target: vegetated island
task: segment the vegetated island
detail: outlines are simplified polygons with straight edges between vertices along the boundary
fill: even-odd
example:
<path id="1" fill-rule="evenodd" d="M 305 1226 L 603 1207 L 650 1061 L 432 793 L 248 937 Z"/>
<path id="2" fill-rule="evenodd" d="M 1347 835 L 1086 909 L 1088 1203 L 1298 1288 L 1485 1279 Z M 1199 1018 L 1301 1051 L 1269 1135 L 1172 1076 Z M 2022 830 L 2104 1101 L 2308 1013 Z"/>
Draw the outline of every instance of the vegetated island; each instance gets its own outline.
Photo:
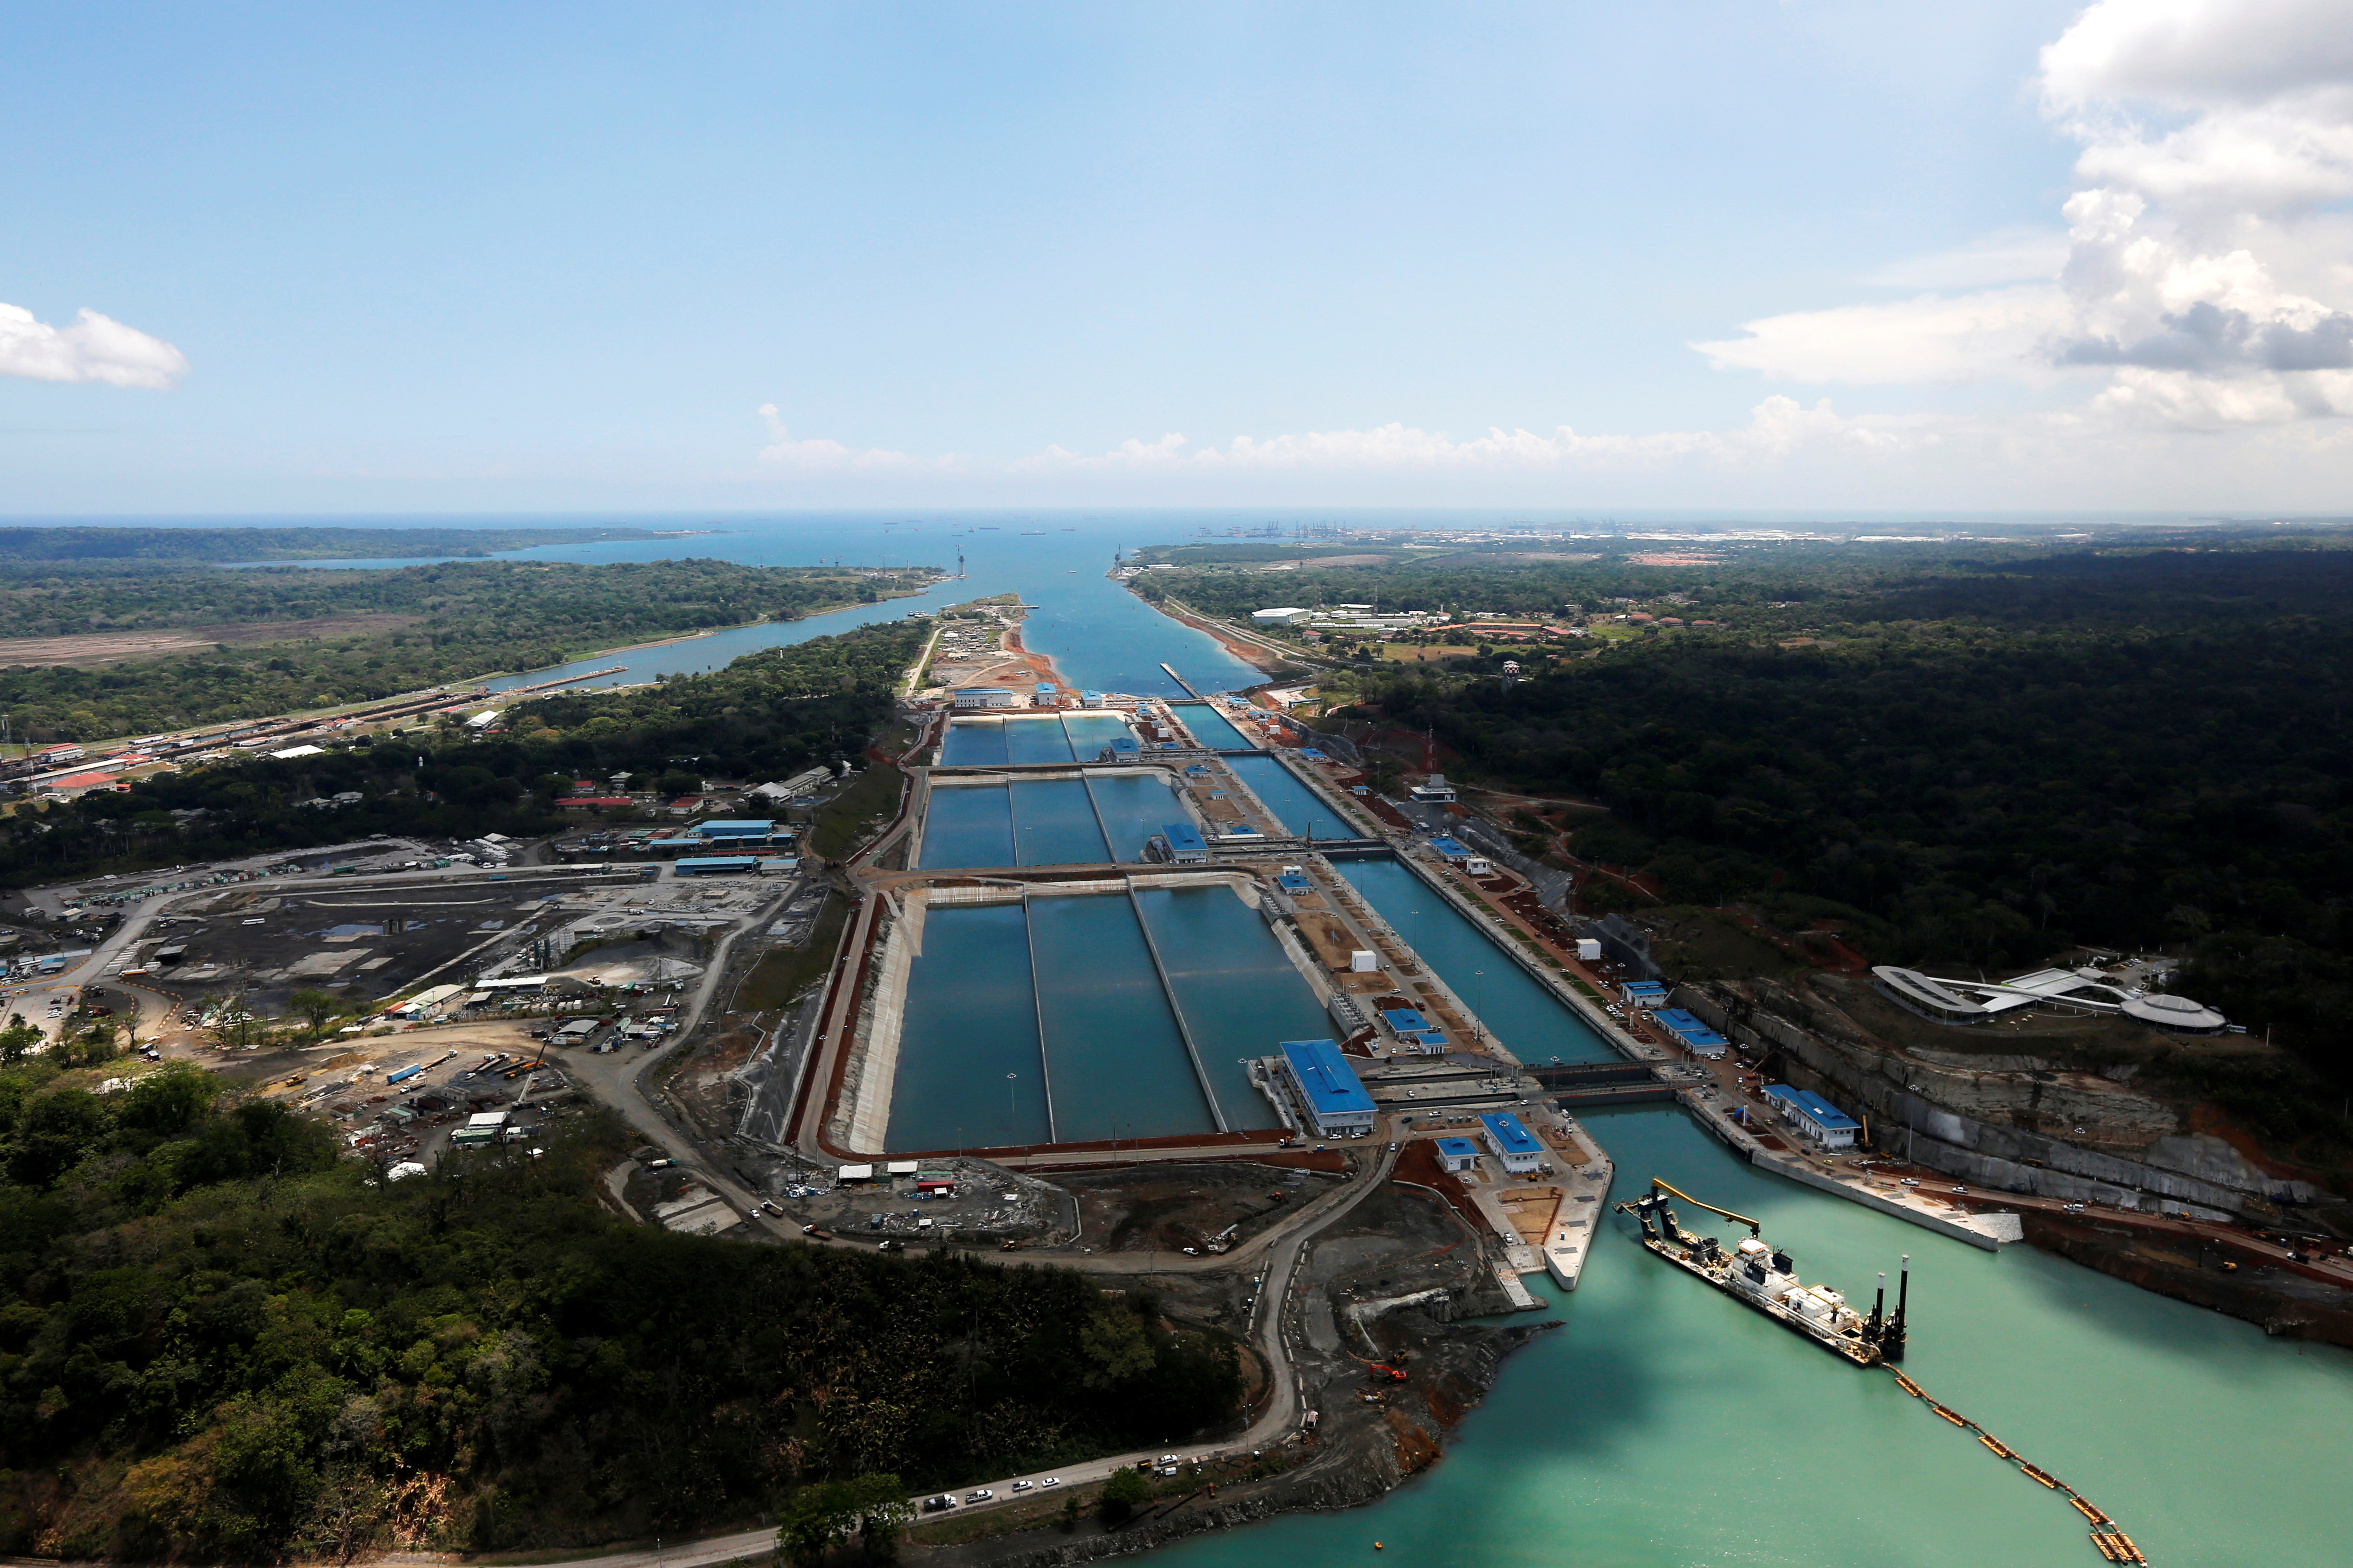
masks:
<path id="1" fill-rule="evenodd" d="M 180 527 L 75 525 L 0 527 L 0 560 L 18 564 L 70 563 L 86 565 L 137 562 L 191 562 L 216 563 L 345 559 L 385 560 L 442 555 L 480 556 L 545 546 L 600 542 L 687 538 L 716 530 L 653 530 L 636 528 L 583 528 L 254 526 Z"/>
<path id="2" fill-rule="evenodd" d="M 940 576 L 927 568 L 750 567 L 710 559 L 588 565 L 534 562 L 448 563 L 385 570 L 276 568 L 228 571 L 208 566 L 147 563 L 123 566 L 0 564 L 0 699 L 19 741 L 82 742 L 371 700 L 496 672 L 532 670 L 605 649 L 752 622 L 791 619 L 921 592 Z"/>
<path id="3" fill-rule="evenodd" d="M 1454 546 L 1199 544 L 1145 552 L 1134 591 L 1236 622 L 1319 663 L 1320 727 L 1353 748 L 1380 788 L 1440 770 L 1517 849 L 1575 877 L 1574 915 L 1627 921 L 1671 980 L 1712 988 L 1722 1015 L 1776 1047 L 1762 1066 L 1895 1128 L 1901 1095 L 1923 1096 L 1977 1131 L 1948 1160 L 1953 1181 L 2092 1197 L 2137 1182 L 2150 1209 L 2168 1193 L 2266 1235 L 2336 1252 L 2353 1236 L 2353 930 L 2344 897 L 2353 857 L 2353 745 L 2343 721 L 2353 679 L 2353 553 L 2338 530 L 2180 530 L 2178 537 L 1905 544 L 1683 542 L 1659 565 L 1659 546 L 1611 538 Z M 1873 992 L 1871 965 L 1988 978 L 2156 954 L 2160 985 L 2218 1008 L 2244 1033 L 2198 1038 L 2056 1015 L 2024 1034 L 1924 1024 Z M 2030 1238 L 2128 1278 L 2295 1332 L 2353 1338 L 2353 1300 L 2280 1263 L 2249 1273 L 2152 1236 L 2121 1248 L 2059 1213 L 2030 1220 Z M 1250 624 L 1267 606 L 1324 608 L 1300 626 Z"/>

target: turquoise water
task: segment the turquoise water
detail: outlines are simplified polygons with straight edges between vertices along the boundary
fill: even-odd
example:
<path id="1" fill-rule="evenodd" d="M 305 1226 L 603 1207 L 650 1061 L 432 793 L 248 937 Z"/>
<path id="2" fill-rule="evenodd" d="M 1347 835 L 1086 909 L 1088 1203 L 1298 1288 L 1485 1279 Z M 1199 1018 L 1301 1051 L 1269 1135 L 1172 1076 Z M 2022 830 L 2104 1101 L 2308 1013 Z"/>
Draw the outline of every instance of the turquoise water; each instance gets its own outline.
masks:
<path id="1" fill-rule="evenodd" d="M 1472 1009 L 1486 1026 L 1514 1056 L 1528 1063 L 1610 1061 L 1621 1059 L 1594 1031 L 1447 902 L 1392 858 L 1334 859 L 1333 865 Z"/>
<path id="2" fill-rule="evenodd" d="M 1062 714 L 1061 721 L 1072 746 L 1081 760 L 1092 760 L 1103 747 L 1116 740 L 1134 738 L 1133 729 L 1122 716 L 1109 712 L 1084 711 Z"/>
<path id="3" fill-rule="evenodd" d="M 1859 1371 L 1639 1250 L 1613 1216 L 1574 1294 L 1541 1293 L 1566 1325 L 1517 1353 L 1438 1468 L 1375 1506 L 1347 1513 L 1293 1516 L 1166 1551 L 1171 1568 L 1314 1567 L 1380 1562 L 1445 1568 L 1683 1568 L 1760 1564 L 1835 1568 L 2100 1568 L 2077 1513 L 1899 1391 L 1886 1373 Z M 1766 1237 L 1790 1249 L 1801 1271 L 1867 1301 L 1876 1273 L 1913 1255 L 1913 1333 L 1906 1370 L 1935 1395 L 2093 1499 L 2163 1568 L 2319 1568 L 2346 1563 L 2353 1513 L 2336 1478 L 2353 1424 L 2353 1356 L 2267 1339 L 2256 1328 L 2148 1293 L 2021 1247 L 1989 1255 L 1742 1165 L 1674 1111 L 1629 1110 L 1582 1118 L 1617 1161 L 1619 1198 L 1635 1194 L 1653 1173 L 1710 1201 L 1764 1220 Z M 1687 1226 L 1713 1217 L 1677 1205 Z"/>
<path id="4" fill-rule="evenodd" d="M 1184 819 L 1187 815 L 1165 776 L 1155 773 L 1089 773 L 1086 783 L 1111 838 L 1114 859 L 1134 864 L 1142 861 L 1145 841 L 1171 821 Z"/>
<path id="5" fill-rule="evenodd" d="M 1215 1126 L 1128 900 L 1121 896 L 1036 898 L 1029 906 L 1051 1079 L 1057 1135 L 1062 1141 L 1163 1136 L 1211 1131 Z"/>
<path id="6" fill-rule="evenodd" d="M 941 746 L 939 764 L 952 766 L 981 766 L 1005 763 L 1011 760 L 1005 721 L 997 720 L 954 720 Z"/>
<path id="7" fill-rule="evenodd" d="M 887 1147 L 905 1152 L 1044 1142 L 1048 1125 L 1024 915 L 1018 904 L 945 907 L 926 912 L 921 952 L 912 965 L 888 1128 Z"/>
<path id="8" fill-rule="evenodd" d="M 927 869 L 1009 866 L 1017 863 L 1007 785 L 941 785 L 935 784 L 930 793 L 918 866 Z"/>
<path id="9" fill-rule="evenodd" d="M 1242 1060 L 1271 1055 L 1283 1040 L 1332 1037 L 1333 1030 L 1319 1003 L 1256 911 L 1224 888 L 1142 889 L 1136 896 L 1230 1129 L 1275 1127 L 1281 1123 L 1262 1094 L 1250 1083 Z"/>
<path id="10" fill-rule="evenodd" d="M 1103 745 L 1117 738 L 1133 738 L 1134 731 L 1123 719 L 1110 713 L 1079 713 L 1021 719 L 982 718 L 952 720 L 939 759 L 941 765 L 963 766 L 1094 760 Z"/>
<path id="11" fill-rule="evenodd" d="M 1100 795 L 1106 781 L 1073 779 L 1018 779 L 1008 785 L 934 784 L 918 862 L 925 869 L 1100 863 L 1112 858 L 1088 795 L 1092 786 Z M 1122 842 L 1134 847 L 1120 858 L 1139 858 L 1143 841 L 1122 819 Z M 1170 792 L 1155 780 L 1134 781 L 1152 786 L 1166 803 Z M 1113 793 L 1130 812 L 1137 806 Z"/>
<path id="12" fill-rule="evenodd" d="M 1014 763 L 1067 763 L 1075 760 L 1070 738 L 1057 716 L 1030 719 L 1009 719 L 1001 721 L 1008 762 Z"/>
<path id="13" fill-rule="evenodd" d="M 1008 793 L 1018 852 L 1017 865 L 1038 866 L 1099 863 L 1112 858 L 1090 801 L 1087 782 L 1079 778 L 1024 781 L 1012 784 Z"/>
<path id="14" fill-rule="evenodd" d="M 1017 779 L 1008 785 L 934 784 L 918 865 L 924 869 L 1142 861 L 1145 840 L 1185 814 L 1168 784 L 1160 775 L 1145 773 L 1094 774 L 1082 779 Z"/>
<path id="15" fill-rule="evenodd" d="M 1171 704 L 1179 719 L 1204 745 L 1216 749 L 1229 749 L 1247 747 L 1252 743 L 1219 709 L 1206 702 Z"/>
<path id="16" fill-rule="evenodd" d="M 1202 1069 L 1230 1129 L 1276 1126 L 1271 1108 L 1248 1081 L 1240 1058 L 1267 1055 L 1281 1039 L 1328 1037 L 1321 1009 L 1256 912 L 1224 889 L 1144 889 L 1134 905 L 1124 896 L 1050 897 L 1018 905 L 948 906 L 927 912 L 923 948 L 911 971 L 887 1144 L 899 1151 L 1046 1142 L 1048 1134 L 1038 1019 L 1041 1008 L 1056 1136 L 1066 1142 L 1209 1132 L 1216 1125 L 1135 916 L 1140 905 L 1201 1054 Z M 1033 1002 L 1030 967 L 1033 943 L 1039 981 Z"/>
<path id="17" fill-rule="evenodd" d="M 1291 833 L 1324 837 L 1354 836 L 1355 829 L 1289 772 L 1286 765 L 1271 754 L 1261 753 L 1225 759 L 1249 788 L 1260 798 Z"/>

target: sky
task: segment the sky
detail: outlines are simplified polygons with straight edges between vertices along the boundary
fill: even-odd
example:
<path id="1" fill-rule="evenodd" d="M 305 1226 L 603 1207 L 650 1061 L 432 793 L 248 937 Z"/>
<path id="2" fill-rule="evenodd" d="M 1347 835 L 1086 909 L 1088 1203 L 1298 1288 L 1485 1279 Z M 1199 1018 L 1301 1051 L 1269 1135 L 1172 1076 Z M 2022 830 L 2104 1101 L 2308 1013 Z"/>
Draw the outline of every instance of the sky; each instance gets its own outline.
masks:
<path id="1" fill-rule="evenodd" d="M 2353 508 L 2353 0 L 1976 0 L 1959 7 L 1752 0 L 1528 5 L 693 4 L 81 5 L 15 10 L 0 79 L 0 514 L 54 515 L 1259 505 L 2289 512 Z"/>

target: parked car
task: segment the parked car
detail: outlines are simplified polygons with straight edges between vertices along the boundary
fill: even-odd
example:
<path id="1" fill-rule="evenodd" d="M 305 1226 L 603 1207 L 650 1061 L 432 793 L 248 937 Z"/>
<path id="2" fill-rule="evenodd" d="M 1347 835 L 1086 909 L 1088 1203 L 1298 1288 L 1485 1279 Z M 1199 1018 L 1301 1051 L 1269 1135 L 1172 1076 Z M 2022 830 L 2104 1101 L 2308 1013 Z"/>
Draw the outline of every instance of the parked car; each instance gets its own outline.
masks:
<path id="1" fill-rule="evenodd" d="M 953 1496 L 942 1494 L 925 1499 L 922 1506 L 925 1511 L 940 1511 L 953 1509 L 959 1505 Z"/>
<path id="2" fill-rule="evenodd" d="M 993 1500 L 994 1493 L 987 1489 L 978 1489 L 967 1493 L 965 1501 L 968 1503 L 978 1503 Z"/>

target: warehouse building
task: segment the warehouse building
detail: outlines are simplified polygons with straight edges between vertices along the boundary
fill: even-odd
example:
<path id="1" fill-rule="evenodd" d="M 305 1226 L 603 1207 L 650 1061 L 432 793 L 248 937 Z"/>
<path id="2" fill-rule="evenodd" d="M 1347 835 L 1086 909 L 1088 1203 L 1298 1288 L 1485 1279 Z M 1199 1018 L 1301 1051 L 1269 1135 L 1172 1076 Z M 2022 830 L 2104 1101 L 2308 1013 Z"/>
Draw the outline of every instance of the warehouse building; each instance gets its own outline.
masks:
<path id="1" fill-rule="evenodd" d="M 1436 1140 L 1436 1152 L 1441 1170 L 1450 1173 L 1460 1173 L 1476 1169 L 1478 1147 L 1469 1139 L 1449 1136 Z"/>
<path id="2" fill-rule="evenodd" d="M 1160 852 L 1154 857 L 1176 864 L 1206 864 L 1208 858 L 1208 847 L 1200 833 L 1191 823 L 1179 821 L 1165 824 L 1161 834 L 1153 840 L 1150 847 Z"/>
<path id="3" fill-rule="evenodd" d="M 1361 1136 L 1375 1125 L 1376 1104 L 1332 1040 L 1284 1041 L 1280 1047 L 1286 1072 L 1319 1137 Z"/>
<path id="4" fill-rule="evenodd" d="M 1815 1092 L 1783 1085 L 1768 1085 L 1762 1093 L 1778 1116 L 1825 1149 L 1843 1149 L 1854 1146 L 1860 1125 Z"/>
<path id="5" fill-rule="evenodd" d="M 676 864 L 676 872 L 680 877 L 754 873 L 762 864 L 758 857 L 745 855 L 724 857 L 697 857 L 681 858 Z"/>
<path id="6" fill-rule="evenodd" d="M 688 836 L 715 846 L 737 847 L 767 846 L 776 837 L 774 822 L 770 819 L 725 819 L 705 821 L 691 828 Z"/>
<path id="7" fill-rule="evenodd" d="M 1029 707 L 1030 703 L 1028 696 L 1005 688 L 970 688 L 955 690 L 953 705 L 956 711 L 1006 710 Z"/>
<path id="8" fill-rule="evenodd" d="M 1694 1056 L 1711 1059 L 1723 1058 L 1728 1053 L 1729 1042 L 1686 1009 L 1662 1007 L 1653 1011 L 1653 1017 L 1682 1045 Z"/>
<path id="9" fill-rule="evenodd" d="M 1480 1117 L 1485 1141 L 1507 1173 L 1516 1174 L 1532 1173 L 1537 1171 L 1542 1162 L 1544 1147 L 1514 1114 L 1507 1112 L 1484 1113 Z"/>

